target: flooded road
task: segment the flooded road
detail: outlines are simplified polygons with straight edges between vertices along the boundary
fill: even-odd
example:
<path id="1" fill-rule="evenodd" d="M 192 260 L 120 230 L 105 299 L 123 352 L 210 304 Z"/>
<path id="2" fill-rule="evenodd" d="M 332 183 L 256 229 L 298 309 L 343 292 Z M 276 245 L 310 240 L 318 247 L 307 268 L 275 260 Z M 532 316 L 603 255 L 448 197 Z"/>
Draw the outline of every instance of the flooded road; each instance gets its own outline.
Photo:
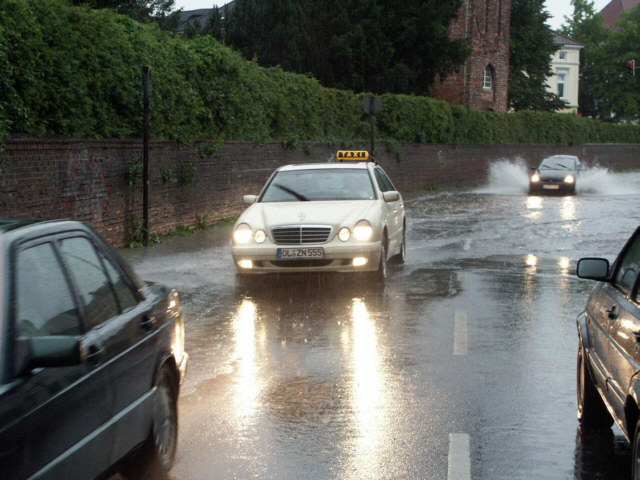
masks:
<path id="1" fill-rule="evenodd" d="M 279 280 L 269 277 L 247 289 L 236 283 L 229 245 L 230 229 L 214 229 L 167 241 L 154 248 L 126 253 L 141 277 L 160 281 L 179 289 L 187 319 L 187 349 L 192 357 L 180 400 L 180 433 L 178 458 L 171 476 L 176 479 L 419 479 L 593 479 L 615 479 L 629 477 L 630 450 L 616 426 L 609 435 L 580 435 L 575 412 L 576 319 L 594 283 L 577 279 L 573 274 L 578 257 L 603 255 L 611 261 L 640 222 L 640 172 L 612 174 L 593 168 L 580 180 L 576 197 L 527 197 L 527 170 L 515 161 L 494 164 L 488 186 L 466 191 L 430 194 L 407 201 L 408 255 L 406 266 L 393 269 L 384 288 L 367 285 L 359 276 L 296 276 Z"/>

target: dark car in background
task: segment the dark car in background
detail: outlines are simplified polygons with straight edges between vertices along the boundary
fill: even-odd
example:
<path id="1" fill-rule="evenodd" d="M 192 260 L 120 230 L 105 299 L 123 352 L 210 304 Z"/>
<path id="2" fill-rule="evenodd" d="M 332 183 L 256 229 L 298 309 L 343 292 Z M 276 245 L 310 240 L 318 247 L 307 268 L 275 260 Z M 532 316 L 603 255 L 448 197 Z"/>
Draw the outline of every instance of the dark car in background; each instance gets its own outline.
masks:
<path id="1" fill-rule="evenodd" d="M 577 360 L 577 390 L 578 420 L 583 428 L 609 428 L 615 420 L 632 447 L 632 479 L 640 479 L 640 418 L 639 414 L 640 396 L 640 276 L 640 226 L 627 243 L 612 266 L 604 258 L 583 258 L 577 263 L 577 276 L 599 281 L 591 293 L 585 311 L 578 316 L 577 322 L 579 341 Z"/>
<path id="2" fill-rule="evenodd" d="M 177 292 L 159 284 L 141 282 L 122 258 L 90 226 L 74 221 L 37 222 L 0 220 L 0 459 L 0 479 L 88 479 L 110 471 L 115 466 L 124 466 L 154 478 L 165 474 L 173 464 L 177 442 L 177 400 L 188 359 L 184 349 L 184 320 Z"/>
<path id="3" fill-rule="evenodd" d="M 585 168 L 578 157 L 569 155 L 555 155 L 544 159 L 537 168 L 532 168 L 533 172 L 529 180 L 529 194 L 555 193 L 558 194 L 574 194 L 576 190 L 576 183 L 579 175 Z"/>

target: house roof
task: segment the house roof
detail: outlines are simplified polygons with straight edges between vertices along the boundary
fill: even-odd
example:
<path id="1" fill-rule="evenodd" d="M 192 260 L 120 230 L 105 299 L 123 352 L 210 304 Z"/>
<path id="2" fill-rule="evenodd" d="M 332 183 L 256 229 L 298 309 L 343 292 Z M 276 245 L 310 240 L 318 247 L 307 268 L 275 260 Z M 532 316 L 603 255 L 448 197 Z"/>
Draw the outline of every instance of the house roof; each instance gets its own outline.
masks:
<path id="1" fill-rule="evenodd" d="M 207 9 L 202 9 L 182 11 L 181 10 L 179 26 L 175 29 L 178 33 L 182 33 L 188 25 L 197 22 L 203 27 L 206 26 L 207 21 L 214 8 L 209 8 Z M 231 1 L 219 8 L 220 14 L 224 17 L 226 12 L 232 10 L 234 1 Z"/>
<path id="2" fill-rule="evenodd" d="M 619 19 L 620 15 L 623 11 L 628 10 L 634 7 L 640 3 L 640 0 L 612 0 L 599 12 L 603 15 L 603 23 L 611 29 L 614 29 L 614 24 Z"/>
<path id="3" fill-rule="evenodd" d="M 581 48 L 585 46 L 583 44 L 555 31 L 552 31 L 554 38 L 554 43 L 559 46 L 571 46 Z"/>

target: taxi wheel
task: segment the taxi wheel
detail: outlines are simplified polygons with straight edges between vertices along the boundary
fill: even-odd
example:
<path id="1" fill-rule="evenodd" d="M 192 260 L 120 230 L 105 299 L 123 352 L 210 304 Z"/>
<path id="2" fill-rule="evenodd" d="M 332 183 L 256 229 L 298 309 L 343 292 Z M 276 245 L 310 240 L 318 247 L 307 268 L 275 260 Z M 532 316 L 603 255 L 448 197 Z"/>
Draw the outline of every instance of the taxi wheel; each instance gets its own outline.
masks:
<path id="1" fill-rule="evenodd" d="M 406 226 L 407 225 L 403 226 L 402 239 L 401 247 L 399 253 L 395 254 L 393 258 L 395 264 L 401 265 L 405 263 L 406 259 Z"/>
<path id="2" fill-rule="evenodd" d="M 387 248 L 386 250 L 387 245 L 386 236 L 381 246 L 380 260 L 379 264 L 378 269 L 375 273 L 375 278 L 380 282 L 384 282 L 387 277 Z"/>
<path id="3" fill-rule="evenodd" d="M 584 349 L 582 345 L 578 346 L 577 363 L 577 415 L 580 426 L 584 428 L 599 429 L 605 429 L 611 427 L 613 420 L 593 382 L 589 371 L 586 364 Z"/>

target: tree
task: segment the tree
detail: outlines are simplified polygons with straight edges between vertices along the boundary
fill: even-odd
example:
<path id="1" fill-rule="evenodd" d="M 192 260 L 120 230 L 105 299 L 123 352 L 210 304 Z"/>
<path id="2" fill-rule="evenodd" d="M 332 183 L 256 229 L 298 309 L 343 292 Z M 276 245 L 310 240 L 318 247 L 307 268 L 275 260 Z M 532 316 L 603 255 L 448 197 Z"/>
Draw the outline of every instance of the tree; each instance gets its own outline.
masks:
<path id="1" fill-rule="evenodd" d="M 571 0 L 575 11 L 571 17 L 566 17 L 562 32 L 585 45 L 581 52 L 579 105 L 582 115 L 608 121 L 627 120 L 637 120 L 640 116 L 640 91 L 638 83 L 640 78 L 630 76 L 625 69 L 626 62 L 632 59 L 640 60 L 640 51 L 637 47 L 640 43 L 640 7 L 636 7 L 622 14 L 615 31 L 609 30 L 603 23 L 602 16 L 596 12 L 592 0 Z"/>
<path id="2" fill-rule="evenodd" d="M 606 49 L 606 44 L 611 31 L 603 23 L 602 16 L 596 12 L 592 0 L 572 0 L 571 3 L 574 9 L 572 17 L 565 17 L 565 25 L 560 29 L 561 33 L 584 44 L 580 54 L 579 112 L 584 116 L 596 118 L 608 117 L 611 110 L 608 90 L 610 77 Z"/>
<path id="3" fill-rule="evenodd" d="M 637 121 L 640 117 L 640 72 L 636 71 L 636 76 L 631 76 L 626 70 L 626 63 L 632 59 L 640 60 L 640 5 L 622 13 L 616 25 L 617 30 L 611 32 L 605 44 L 606 60 L 605 64 L 609 71 L 609 101 L 611 112 L 601 112 L 601 116 L 607 113 L 616 120 L 622 120 Z"/>
<path id="4" fill-rule="evenodd" d="M 557 95 L 547 91 L 547 78 L 552 74 L 550 66 L 552 55 L 557 49 L 553 38 L 553 34 L 546 23 L 550 16 L 544 8 L 544 0 L 512 0 L 510 54 L 509 106 L 517 110 L 526 110 L 555 111 L 566 107 L 566 102 L 562 101 Z"/>
<path id="5" fill-rule="evenodd" d="M 430 85 L 437 75 L 447 76 L 466 60 L 469 50 L 464 40 L 450 40 L 447 29 L 450 23 L 458 16 L 462 0 L 442 2 L 438 0 L 405 0 L 398 2 L 374 0 L 237 0 L 225 23 L 228 44 L 241 51 L 246 58 L 255 58 L 263 66 L 279 65 L 286 70 L 299 73 L 310 73 L 326 86 L 357 91 L 428 94 Z"/>
<path id="6" fill-rule="evenodd" d="M 175 30 L 179 23 L 180 15 L 180 10 L 173 12 L 174 4 L 174 0 L 73 0 L 73 5 L 85 5 L 94 9 L 110 9 L 120 14 L 126 15 L 142 23 L 157 22 L 160 28 L 167 30 Z"/>

